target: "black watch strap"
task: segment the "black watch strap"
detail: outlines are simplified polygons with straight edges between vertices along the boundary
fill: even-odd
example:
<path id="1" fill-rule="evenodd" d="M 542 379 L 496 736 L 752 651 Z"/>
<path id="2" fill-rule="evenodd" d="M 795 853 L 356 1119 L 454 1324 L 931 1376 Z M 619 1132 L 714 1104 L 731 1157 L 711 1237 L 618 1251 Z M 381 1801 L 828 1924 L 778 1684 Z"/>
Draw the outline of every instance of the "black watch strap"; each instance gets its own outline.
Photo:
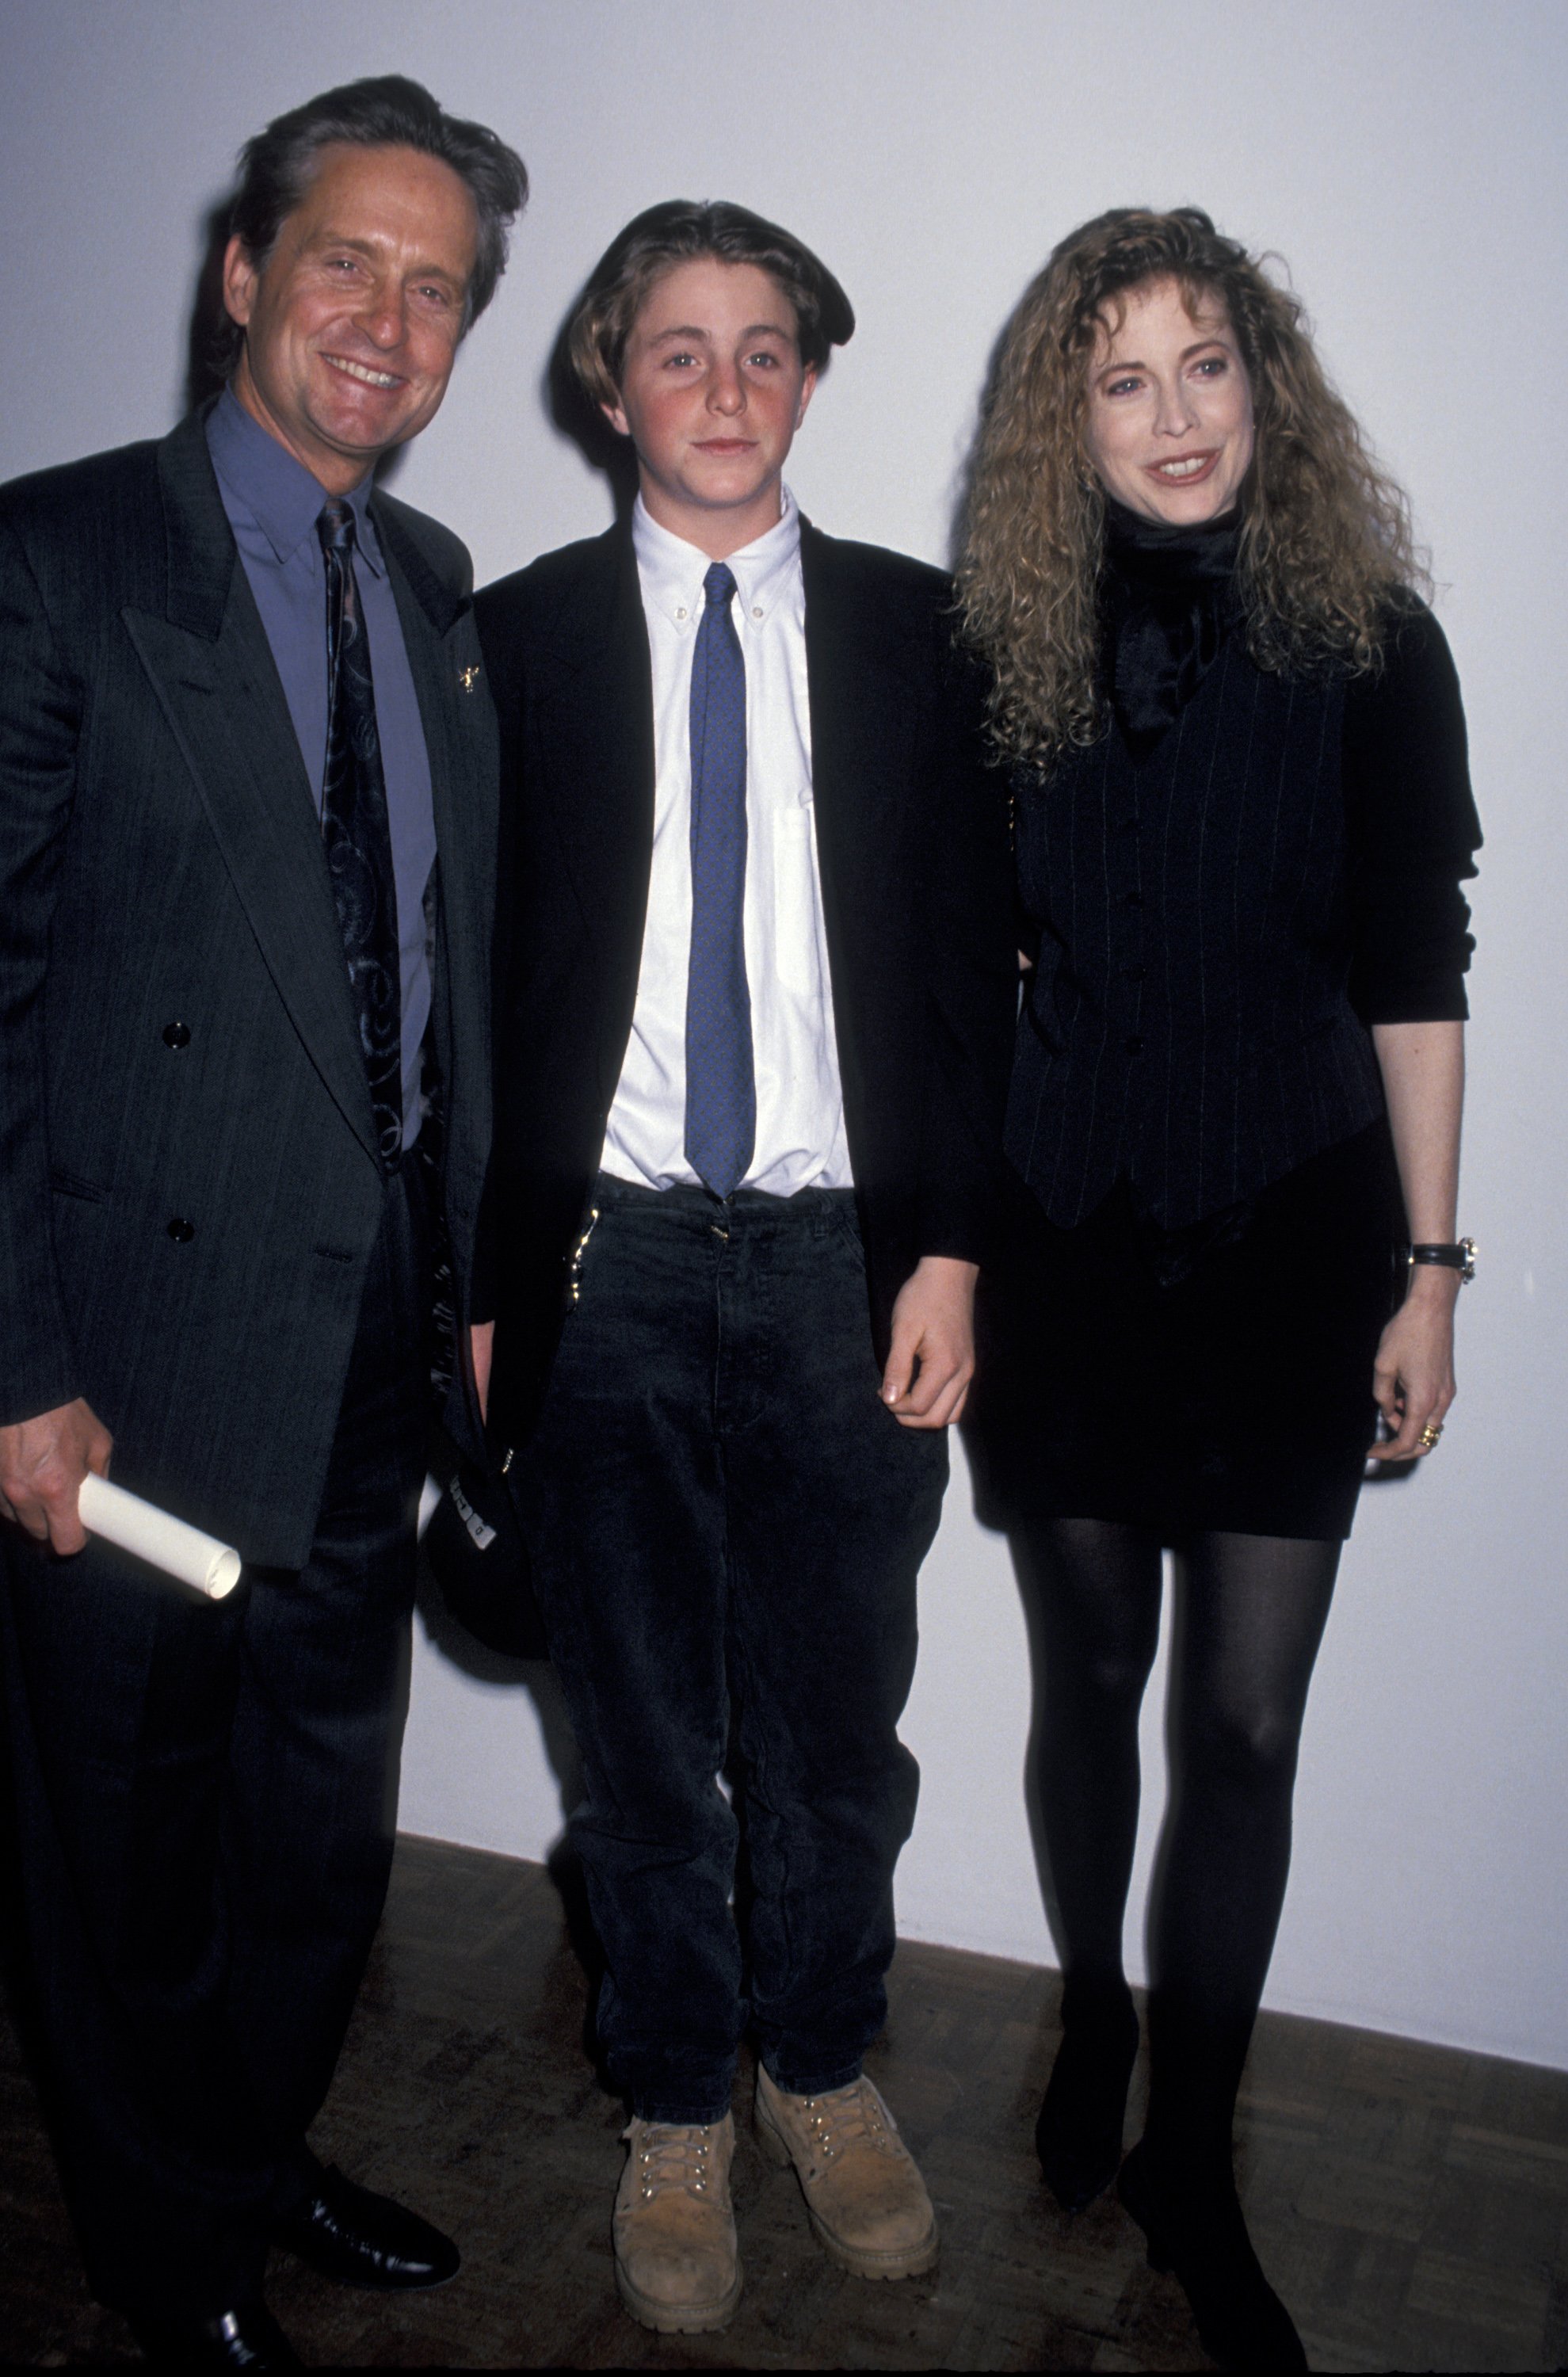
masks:
<path id="1" fill-rule="evenodd" d="M 1473 1237 L 1466 1236 L 1454 1243 L 1413 1243 L 1407 1251 L 1410 1265 L 1423 1264 L 1452 1268 L 1459 1272 L 1462 1284 L 1474 1278 L 1477 1249 Z"/>

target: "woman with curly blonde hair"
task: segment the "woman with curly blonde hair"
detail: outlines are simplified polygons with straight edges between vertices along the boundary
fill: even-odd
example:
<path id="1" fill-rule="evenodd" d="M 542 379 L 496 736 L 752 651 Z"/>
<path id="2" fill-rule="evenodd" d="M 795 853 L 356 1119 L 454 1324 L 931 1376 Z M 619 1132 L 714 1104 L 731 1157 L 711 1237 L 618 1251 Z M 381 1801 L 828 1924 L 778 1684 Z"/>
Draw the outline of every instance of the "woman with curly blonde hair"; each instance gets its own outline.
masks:
<path id="1" fill-rule="evenodd" d="M 1453 1306 L 1472 1249 L 1454 1232 L 1469 914 L 1460 889 L 1478 843 L 1458 687 L 1443 634 L 1423 601 L 1406 508 L 1321 368 L 1298 302 L 1201 211 L 1107 213 L 1064 240 L 1023 297 L 1000 344 L 973 467 L 960 580 L 970 636 L 993 670 L 992 733 L 1011 770 L 1027 980 L 1008 1121 L 1011 1222 L 983 1296 L 974 1442 L 983 1512 L 1010 1530 L 1044 1644 L 1037 1778 L 1064 1977 L 1062 2041 L 1036 2131 L 1045 2176 L 1071 2210 L 1119 2176 L 1122 2200 L 1187 2288 L 1206 2347 L 1225 2366 L 1306 2366 L 1299 2341 L 1248 2240 L 1231 2171 L 1233 2108 L 1287 1885 L 1294 1772 L 1308 1687 L 1367 1458 L 1402 1463 L 1430 1453 L 1453 1394 Z M 1139 1799 L 1138 1711 L 1157 1642 L 1165 1547 L 1178 1553 L 1170 1730 L 1172 1792 L 1151 1916 L 1150 2099 L 1144 2139 L 1121 2164 L 1122 2120 L 1139 2031 L 1121 1953 Z"/>

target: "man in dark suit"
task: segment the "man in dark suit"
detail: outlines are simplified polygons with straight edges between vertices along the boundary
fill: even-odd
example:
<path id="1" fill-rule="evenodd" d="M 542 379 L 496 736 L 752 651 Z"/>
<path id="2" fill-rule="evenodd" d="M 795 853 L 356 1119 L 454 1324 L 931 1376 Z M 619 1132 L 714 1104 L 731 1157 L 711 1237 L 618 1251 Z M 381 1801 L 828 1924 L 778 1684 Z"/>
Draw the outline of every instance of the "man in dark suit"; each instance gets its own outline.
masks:
<path id="1" fill-rule="evenodd" d="M 934 1532 L 972 1364 L 972 1286 L 985 1242 L 1015 997 L 1004 802 L 984 762 L 979 695 L 953 647 L 949 581 L 902 555 L 831 540 L 801 520 L 780 473 L 822 365 L 854 327 L 843 289 L 798 240 L 739 208 L 668 203 L 631 223 L 593 272 L 569 334 L 578 378 L 636 452 L 640 489 L 630 520 L 482 593 L 479 622 L 502 725 L 504 973 L 497 1023 L 497 1143 L 487 1204 L 496 1270 L 491 1438 L 504 1449 L 586 1775 L 573 1828 L 607 1963 L 599 2033 L 633 2114 L 614 2227 L 617 2285 L 635 2317 L 662 2331 L 722 2327 L 741 2286 L 728 2186 L 731 2083 L 748 2005 L 760 2042 L 756 2119 L 764 2148 L 796 2168 L 818 2237 L 844 2267 L 883 2279 L 928 2269 L 938 2252 L 930 2198 L 861 2060 L 884 2019 L 893 1865 L 913 1820 L 917 1772 L 895 1730 L 914 1671 L 916 1572 Z M 731 1910 L 738 1820 L 714 1777 L 733 1747 L 742 1785 L 748 1873 L 744 1943 Z"/>
<path id="2" fill-rule="evenodd" d="M 184 2366 L 297 2366 L 261 2299 L 268 2242 L 281 2240 L 339 2277 L 380 2286 L 433 2284 L 457 2268 L 456 2249 L 426 2222 L 318 2165 L 304 2138 L 328 2086 L 387 1886 L 424 1447 L 432 1230 L 444 1229 L 463 1304 L 488 1137 L 487 998 L 497 751 L 461 543 L 439 525 L 374 490 L 374 465 L 434 417 L 465 329 L 493 294 L 527 179 L 514 153 L 399 77 L 334 90 L 275 122 L 246 148 L 223 272 L 233 373 L 223 396 L 166 437 L 25 479 L 0 492 L 0 1323 L 7 1713 L 30 1965 L 50 2110 L 94 2292 L 126 2311 L 150 2356 Z M 246 1578 L 229 1602 L 202 1605 L 82 1533 L 77 1493 L 113 1451 L 115 1480 L 238 1546 Z M 473 1363 L 460 1361 L 446 1416 L 460 1439 L 477 1438 Z"/>

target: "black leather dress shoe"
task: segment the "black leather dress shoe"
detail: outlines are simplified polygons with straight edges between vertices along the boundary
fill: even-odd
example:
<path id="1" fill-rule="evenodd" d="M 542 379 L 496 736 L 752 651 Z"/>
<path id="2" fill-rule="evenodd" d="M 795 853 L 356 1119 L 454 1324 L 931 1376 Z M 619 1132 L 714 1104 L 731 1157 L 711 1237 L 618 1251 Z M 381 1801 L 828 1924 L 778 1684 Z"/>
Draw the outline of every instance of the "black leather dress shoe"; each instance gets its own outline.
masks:
<path id="1" fill-rule="evenodd" d="M 272 2240 L 294 2252 L 325 2275 L 343 2283 L 387 2290 L 410 2290 L 442 2286 L 457 2273 L 461 2260 L 455 2244 L 428 2222 L 408 2209 L 348 2180 L 335 2166 L 323 2168 L 315 2193 L 272 2227 Z"/>
<path id="2" fill-rule="evenodd" d="M 129 2323 L 148 2362 L 156 2368 L 189 2371 L 246 2371 L 253 2377 L 268 2377 L 268 2372 L 298 2371 L 305 2367 L 266 2307 L 257 2304 L 242 2310 L 203 2317 L 132 2315 Z"/>

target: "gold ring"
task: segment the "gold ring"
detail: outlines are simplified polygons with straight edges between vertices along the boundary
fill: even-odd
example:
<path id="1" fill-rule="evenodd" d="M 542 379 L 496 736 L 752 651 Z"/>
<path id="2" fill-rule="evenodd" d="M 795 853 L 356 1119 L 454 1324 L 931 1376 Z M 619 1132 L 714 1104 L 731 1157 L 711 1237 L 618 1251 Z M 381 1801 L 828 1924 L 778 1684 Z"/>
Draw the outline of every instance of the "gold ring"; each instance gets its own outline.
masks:
<path id="1" fill-rule="evenodd" d="M 1435 1447 L 1442 1432 L 1442 1424 L 1428 1423 L 1421 1430 L 1418 1441 L 1421 1448 L 1429 1451 Z"/>

